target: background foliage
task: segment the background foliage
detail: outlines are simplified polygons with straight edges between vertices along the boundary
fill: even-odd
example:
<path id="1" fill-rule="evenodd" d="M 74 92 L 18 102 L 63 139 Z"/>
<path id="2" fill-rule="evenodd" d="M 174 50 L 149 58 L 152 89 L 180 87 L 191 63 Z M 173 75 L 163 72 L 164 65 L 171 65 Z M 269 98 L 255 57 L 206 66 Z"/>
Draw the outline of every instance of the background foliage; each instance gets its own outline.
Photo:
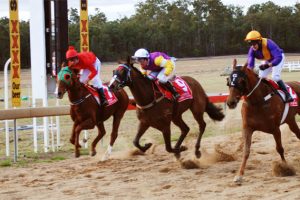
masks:
<path id="1" fill-rule="evenodd" d="M 243 11 L 243 8 L 235 6 L 226 6 L 219 0 L 179 0 L 172 2 L 165 0 L 147 0 L 147 2 L 136 4 L 136 14 L 128 18 L 126 17 L 113 21 L 107 21 L 105 14 L 98 9 L 95 14 L 89 16 L 90 40 L 90 50 L 94 52 L 102 61 L 115 61 L 128 55 L 132 55 L 137 48 L 143 47 L 147 48 L 151 51 L 162 51 L 176 57 L 192 57 L 226 55 L 235 54 L 246 54 L 248 48 L 243 40 L 248 31 L 255 29 L 260 31 L 263 36 L 272 39 L 283 48 L 285 52 L 299 52 L 300 48 L 300 3 L 286 7 L 281 7 L 270 1 L 262 4 L 255 4 L 249 7 L 247 11 Z M 0 70 L 9 56 L 9 37 L 8 18 L 0 18 Z M 21 21 L 20 26 L 21 31 L 22 67 L 26 69 L 30 64 L 29 29 L 29 22 Z M 79 50 L 79 14 L 77 9 L 71 8 L 69 12 L 69 44 L 76 46 Z"/>

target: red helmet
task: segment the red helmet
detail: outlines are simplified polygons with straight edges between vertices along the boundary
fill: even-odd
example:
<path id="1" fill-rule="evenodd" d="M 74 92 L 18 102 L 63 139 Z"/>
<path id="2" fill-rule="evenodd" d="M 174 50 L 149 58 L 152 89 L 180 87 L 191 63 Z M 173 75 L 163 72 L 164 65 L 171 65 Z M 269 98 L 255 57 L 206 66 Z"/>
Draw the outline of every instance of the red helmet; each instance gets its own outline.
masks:
<path id="1" fill-rule="evenodd" d="M 77 57 L 78 53 L 75 49 L 74 46 L 69 46 L 69 48 L 67 52 L 66 53 L 66 58 L 67 60 L 74 57 Z"/>

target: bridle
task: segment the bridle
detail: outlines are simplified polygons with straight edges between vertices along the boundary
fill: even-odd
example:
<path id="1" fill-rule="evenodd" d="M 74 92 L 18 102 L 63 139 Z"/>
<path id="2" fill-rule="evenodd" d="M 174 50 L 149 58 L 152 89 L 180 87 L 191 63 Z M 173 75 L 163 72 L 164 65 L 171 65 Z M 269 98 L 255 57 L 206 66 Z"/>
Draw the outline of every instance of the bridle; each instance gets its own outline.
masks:
<path id="1" fill-rule="evenodd" d="M 73 74 L 72 70 L 69 69 L 69 67 L 66 67 L 61 70 L 58 75 L 58 80 L 63 82 L 69 87 L 65 87 L 63 92 L 64 94 L 67 90 L 68 94 L 70 92 L 70 88 L 74 85 L 74 83 L 72 79 Z M 75 106 L 80 104 L 84 102 L 85 100 L 91 96 L 91 94 L 90 93 L 85 96 L 77 100 L 73 101 L 70 100 L 70 104 L 71 106 Z M 82 87 L 85 87 L 83 83 L 80 83 Z"/>
<path id="2" fill-rule="evenodd" d="M 130 86 L 132 84 L 132 80 L 130 75 L 131 71 L 131 68 L 124 64 L 121 64 L 115 71 L 114 69 L 113 76 L 110 82 L 109 87 L 115 82 L 117 82 L 116 87 L 117 90 L 126 86 Z M 140 109 L 146 109 L 150 108 L 165 98 L 165 96 L 163 95 L 156 99 L 154 94 L 154 100 L 150 103 L 146 105 L 143 106 L 136 104 L 136 108 L 137 107 Z M 124 78 L 123 80 L 120 76 L 121 76 L 119 72 L 119 71 L 123 69 L 126 71 Z"/>

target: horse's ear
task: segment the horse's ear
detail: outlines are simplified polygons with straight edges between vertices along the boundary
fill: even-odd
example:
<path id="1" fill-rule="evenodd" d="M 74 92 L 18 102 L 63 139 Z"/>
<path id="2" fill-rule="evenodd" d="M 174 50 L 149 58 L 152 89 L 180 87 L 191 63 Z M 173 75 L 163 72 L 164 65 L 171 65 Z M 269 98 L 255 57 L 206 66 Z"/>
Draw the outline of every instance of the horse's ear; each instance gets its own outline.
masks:
<path id="1" fill-rule="evenodd" d="M 130 64 L 131 64 L 131 56 L 127 56 L 127 62 L 125 63 Z"/>
<path id="2" fill-rule="evenodd" d="M 233 69 L 236 69 L 237 64 L 237 60 L 235 58 L 233 61 Z"/>
<path id="3" fill-rule="evenodd" d="M 66 67 L 66 62 L 64 60 L 61 64 L 61 68 L 62 68 Z"/>

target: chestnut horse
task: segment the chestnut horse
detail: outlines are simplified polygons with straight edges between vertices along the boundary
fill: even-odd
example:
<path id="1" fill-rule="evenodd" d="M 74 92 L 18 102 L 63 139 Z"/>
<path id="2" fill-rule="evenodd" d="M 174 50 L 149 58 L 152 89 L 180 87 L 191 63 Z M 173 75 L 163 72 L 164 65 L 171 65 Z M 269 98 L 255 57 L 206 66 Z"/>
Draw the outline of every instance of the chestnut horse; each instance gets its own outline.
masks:
<path id="1" fill-rule="evenodd" d="M 149 79 L 141 73 L 138 69 L 134 67 L 129 58 L 128 58 L 126 63 L 120 64 L 118 68 L 114 70 L 114 74 L 109 86 L 112 89 L 119 89 L 125 86 L 129 87 L 137 105 L 137 115 L 139 122 L 137 134 L 133 142 L 136 147 L 142 151 L 145 152 L 151 147 L 152 143 L 148 143 L 143 146 L 140 145 L 139 140 L 150 126 L 159 130 L 163 133 L 166 150 L 171 153 L 174 153 L 178 159 L 180 156 L 180 152 L 186 150 L 187 148 L 181 145 L 183 141 L 190 129 L 182 118 L 182 114 L 188 109 L 190 109 L 195 119 L 199 125 L 199 133 L 195 147 L 195 155 L 200 159 L 201 153 L 199 149 L 202 136 L 205 130 L 206 124 L 203 118 L 204 112 L 207 112 L 210 118 L 214 120 L 220 121 L 224 118 L 224 114 L 221 112 L 222 108 L 217 107 L 210 102 L 199 82 L 191 77 L 186 76 L 180 77 L 188 83 L 193 95 L 193 99 L 188 99 L 184 101 L 176 103 L 164 97 L 164 95 L 159 91 L 154 82 Z M 171 121 L 180 128 L 181 134 L 174 148 L 171 145 L 171 128 L 170 130 Z"/>
<path id="2" fill-rule="evenodd" d="M 284 120 L 283 115 L 286 105 L 276 90 L 270 85 L 268 81 L 259 78 L 252 70 L 248 69 L 246 65 L 242 67 L 236 67 L 236 60 L 234 60 L 233 67 L 233 71 L 231 74 L 227 84 L 229 87 L 229 95 L 227 100 L 227 104 L 230 109 L 234 109 L 237 105 L 240 99 L 244 96 L 244 101 L 241 109 L 243 124 L 243 136 L 244 144 L 243 159 L 238 173 L 234 179 L 235 182 L 240 184 L 245 171 L 246 163 L 250 153 L 251 141 L 252 135 L 254 131 L 261 131 L 272 134 L 276 143 L 276 150 L 280 154 L 282 162 L 285 162 L 284 151 L 281 140 L 280 124 L 287 123 L 291 131 L 294 132 L 298 139 L 300 139 L 300 132 L 295 119 L 295 114 L 300 114 L 299 99 L 298 100 L 298 106 L 289 108 L 286 118 Z M 300 98 L 300 82 L 288 82 L 287 84 L 294 90 Z"/>
<path id="3" fill-rule="evenodd" d="M 84 84 L 79 81 L 78 77 L 76 72 L 68 67 L 64 67 L 58 74 L 57 83 L 57 98 L 62 99 L 65 93 L 68 92 L 69 101 L 71 102 L 70 113 L 71 117 L 74 122 L 71 136 L 70 141 L 75 147 L 75 156 L 78 157 L 80 156 L 80 152 L 79 135 L 82 130 L 93 129 L 96 125 L 98 129 L 98 134 L 92 143 L 91 148 L 91 154 L 92 156 L 96 155 L 96 146 L 99 141 L 106 133 L 104 125 L 104 121 L 113 116 L 113 126 L 109 145 L 107 150 L 102 160 L 106 160 L 109 156 L 112 150 L 112 147 L 118 135 L 118 129 L 122 118 L 124 114 L 127 109 L 129 101 L 127 94 L 124 90 L 120 90 L 114 93 L 118 100 L 113 104 L 109 106 L 104 107 L 99 105 L 94 97 L 93 97 Z"/>

